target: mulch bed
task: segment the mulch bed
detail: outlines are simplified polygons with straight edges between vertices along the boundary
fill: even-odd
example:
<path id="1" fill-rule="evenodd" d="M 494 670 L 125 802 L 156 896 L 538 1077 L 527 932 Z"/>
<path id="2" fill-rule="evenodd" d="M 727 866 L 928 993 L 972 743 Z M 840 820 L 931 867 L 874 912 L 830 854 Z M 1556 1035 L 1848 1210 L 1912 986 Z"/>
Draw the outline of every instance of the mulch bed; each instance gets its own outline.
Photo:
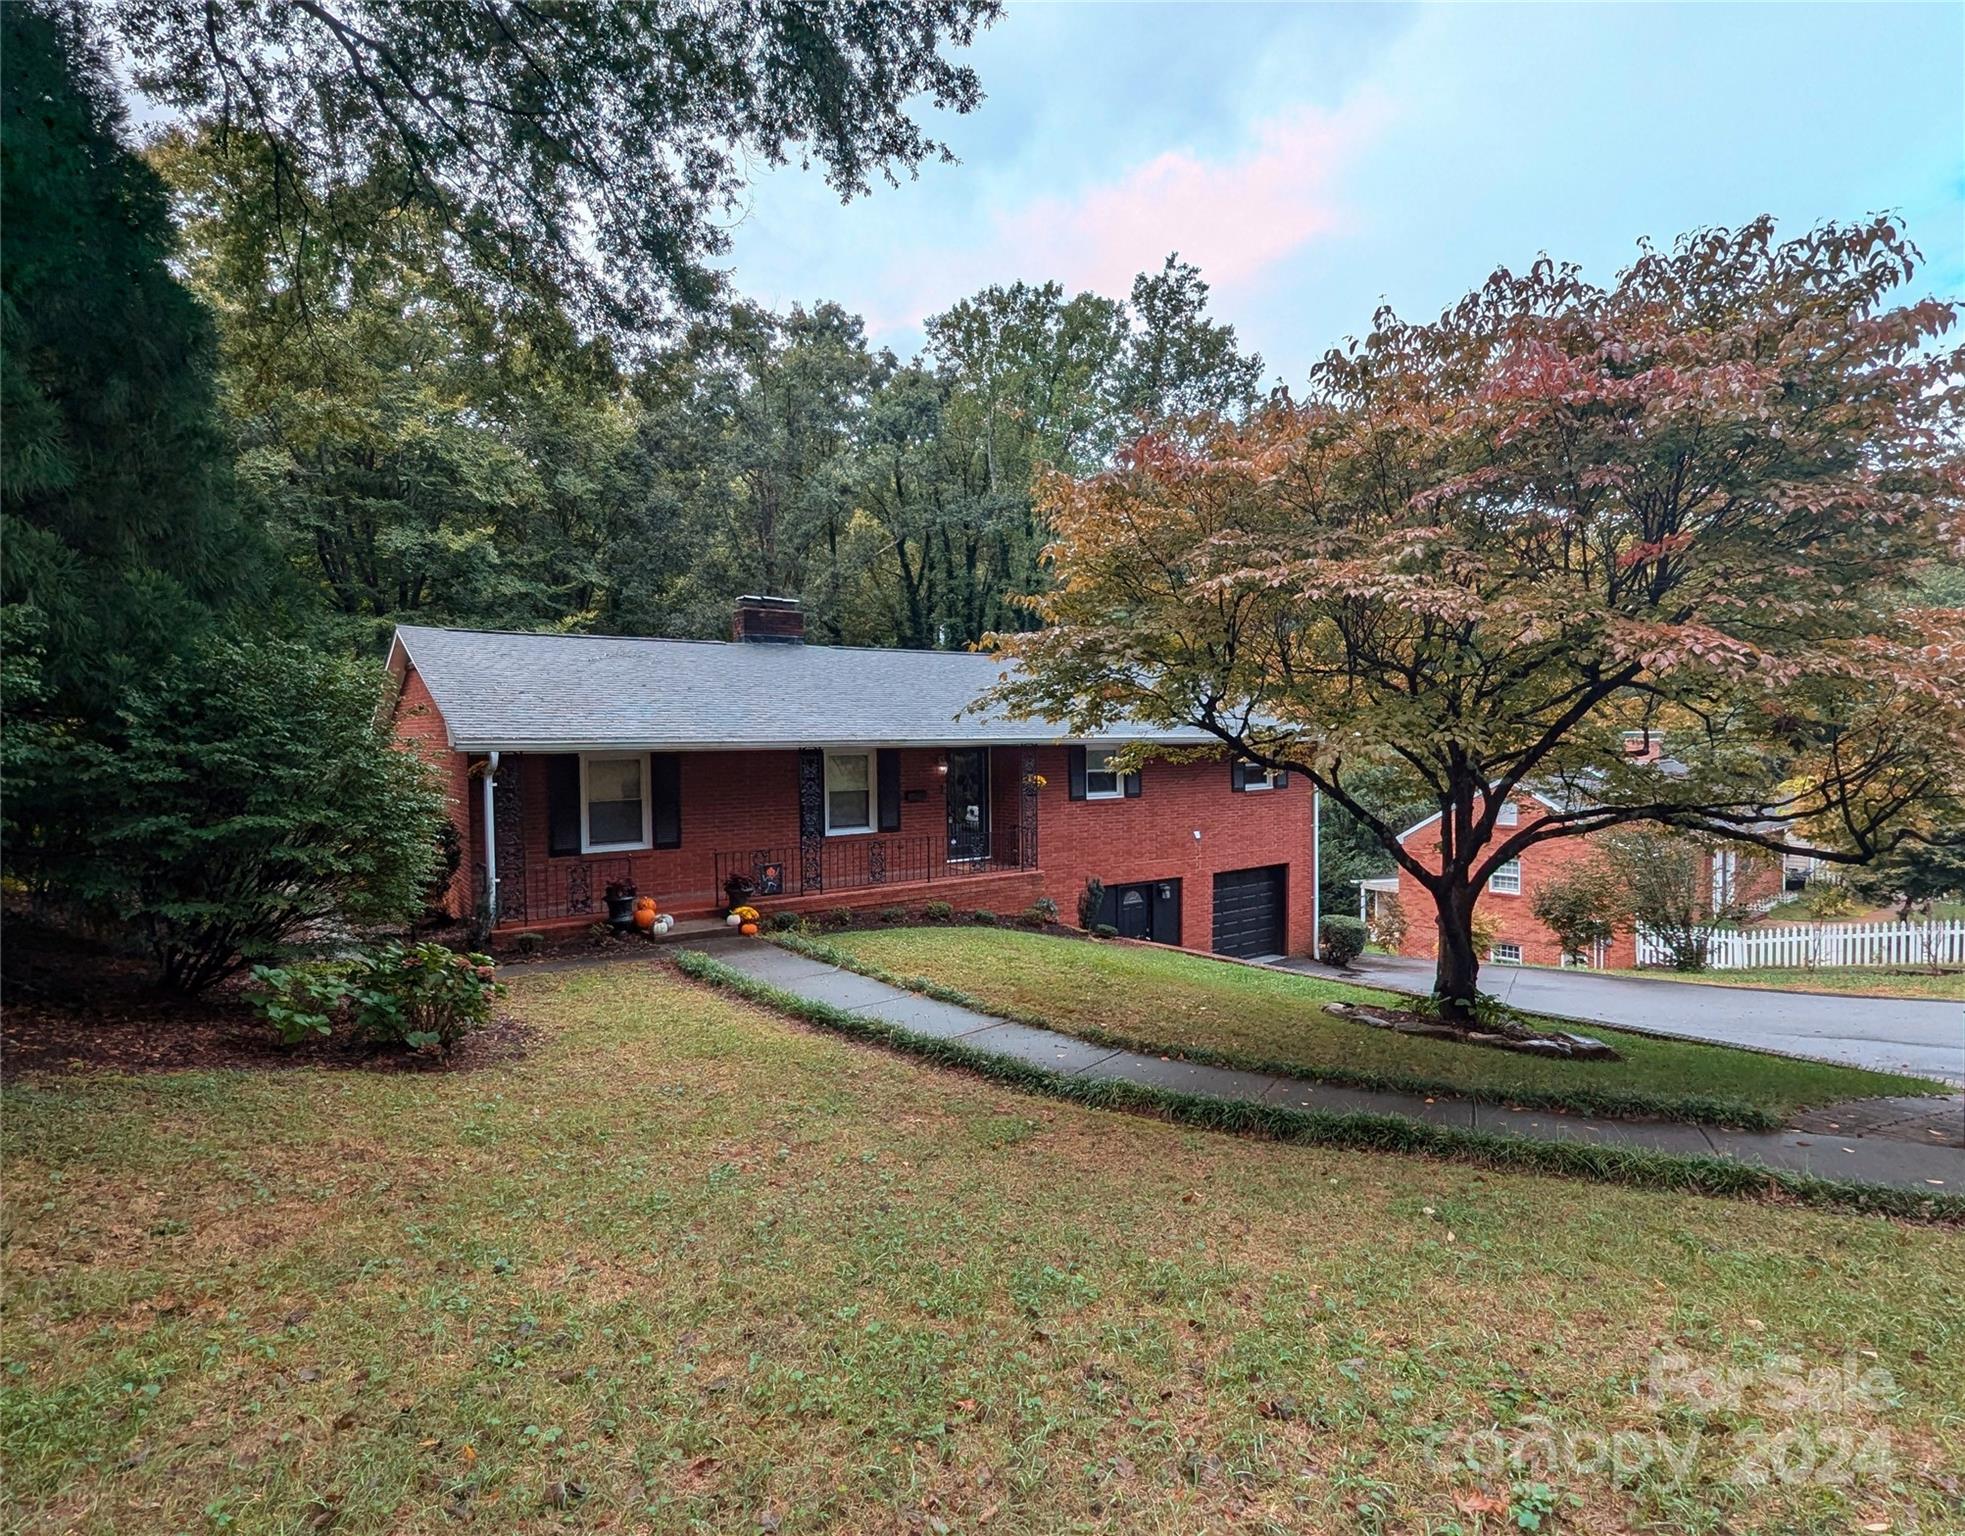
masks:
<path id="1" fill-rule="evenodd" d="M 1570 1059 L 1618 1060 L 1620 1054 L 1596 1037 L 1559 1031 L 1542 1031 L 1514 1019 L 1502 1019 L 1480 1027 L 1463 1027 L 1446 1023 L 1433 1014 L 1366 1003 L 1331 1002 L 1325 1005 L 1325 1011 L 1372 1027 L 1516 1053 Z"/>
<path id="2" fill-rule="evenodd" d="M 288 1049 L 274 1040 L 231 983 L 192 999 L 157 991 L 146 962 L 22 917 L 9 916 L 0 953 L 0 1078 L 11 1080 L 28 1074 L 129 1073 L 217 1069 L 270 1071 L 302 1068 L 380 1071 L 470 1071 L 515 1058 L 524 1053 L 537 1031 L 506 1013 L 458 1045 L 448 1057 L 386 1049 L 341 1034 Z"/>

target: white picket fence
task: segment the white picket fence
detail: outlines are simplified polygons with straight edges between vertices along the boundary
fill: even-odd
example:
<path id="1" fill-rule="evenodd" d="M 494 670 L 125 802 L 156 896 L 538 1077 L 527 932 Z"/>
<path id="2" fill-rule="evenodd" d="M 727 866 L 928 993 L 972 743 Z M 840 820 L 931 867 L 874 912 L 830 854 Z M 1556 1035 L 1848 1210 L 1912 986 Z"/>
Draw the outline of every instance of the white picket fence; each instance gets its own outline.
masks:
<path id="1" fill-rule="evenodd" d="M 1734 970 L 1779 967 L 1965 965 L 1965 920 L 1951 919 L 1940 921 L 1801 924 L 1712 931 L 1709 936 L 1708 968 Z M 1666 949 L 1641 930 L 1637 936 L 1636 956 L 1639 966 L 1670 964 Z"/>

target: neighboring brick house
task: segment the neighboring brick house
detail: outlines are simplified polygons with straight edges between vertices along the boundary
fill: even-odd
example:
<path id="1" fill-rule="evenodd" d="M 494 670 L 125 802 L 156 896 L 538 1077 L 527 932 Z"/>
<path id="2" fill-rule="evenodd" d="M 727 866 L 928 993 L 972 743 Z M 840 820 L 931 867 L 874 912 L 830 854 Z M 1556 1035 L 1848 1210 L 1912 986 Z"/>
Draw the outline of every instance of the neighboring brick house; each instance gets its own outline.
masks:
<path id="1" fill-rule="evenodd" d="M 1070 922 L 1089 876 L 1106 885 L 1104 918 L 1123 934 L 1246 957 L 1310 951 L 1315 924 L 1315 792 L 1310 784 L 1216 759 L 1174 762 L 1149 754 L 1135 774 L 1115 774 L 1108 758 L 1130 744 L 1173 751 L 1209 745 L 1199 732 L 1120 726 L 1095 737 L 1068 737 L 1055 724 L 969 710 L 1006 665 L 990 655 L 804 645 L 798 604 L 784 599 L 740 598 L 731 643 L 400 627 L 391 648 L 397 735 L 439 769 L 464 857 L 446 901 L 453 916 L 490 915 L 494 934 L 594 922 L 608 884 L 625 878 L 682 917 L 722 911 L 724 881 L 736 874 L 758 883 L 760 908 L 797 911 L 901 905 L 935 899 L 1010 915 L 1049 895 Z"/>
<path id="2" fill-rule="evenodd" d="M 1582 964 L 1597 968 L 1629 969 L 1636 965 L 1635 938 L 1626 930 L 1588 956 L 1565 956 L 1554 933 L 1534 916 L 1532 902 L 1539 887 L 1593 854 L 1593 837 L 1579 836 L 1542 842 L 1496 870 L 1476 904 L 1476 919 L 1494 932 L 1493 947 L 1482 958 L 1489 962 L 1555 966 Z M 1781 861 L 1744 848 L 1700 851 L 1714 909 L 1746 908 L 1778 898 L 1782 883 Z M 1396 893 L 1407 925 L 1401 954 L 1433 959 L 1436 949 L 1433 899 L 1409 872 L 1399 870 Z M 1401 845 L 1421 863 L 1437 868 L 1439 849 L 1437 812 L 1400 834 Z M 1562 808 L 1554 801 L 1531 792 L 1519 792 L 1500 810 L 1497 838 L 1545 810 Z"/>

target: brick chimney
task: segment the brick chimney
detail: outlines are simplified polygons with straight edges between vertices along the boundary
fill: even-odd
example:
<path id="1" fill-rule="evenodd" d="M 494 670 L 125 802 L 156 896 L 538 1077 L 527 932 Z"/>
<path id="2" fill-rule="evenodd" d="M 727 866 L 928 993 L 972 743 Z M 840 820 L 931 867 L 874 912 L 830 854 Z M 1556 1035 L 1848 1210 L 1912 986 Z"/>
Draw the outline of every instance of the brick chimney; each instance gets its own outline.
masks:
<path id="1" fill-rule="evenodd" d="M 804 637 L 804 621 L 801 603 L 797 599 L 757 595 L 744 595 L 737 598 L 733 612 L 731 633 L 732 641 L 800 644 Z"/>

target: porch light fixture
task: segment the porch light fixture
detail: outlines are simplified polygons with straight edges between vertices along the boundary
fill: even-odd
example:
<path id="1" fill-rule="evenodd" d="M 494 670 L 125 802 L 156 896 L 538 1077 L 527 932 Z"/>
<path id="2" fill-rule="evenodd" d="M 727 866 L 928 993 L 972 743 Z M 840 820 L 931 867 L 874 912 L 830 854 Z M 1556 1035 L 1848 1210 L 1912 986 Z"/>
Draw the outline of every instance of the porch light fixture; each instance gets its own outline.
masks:
<path id="1" fill-rule="evenodd" d="M 949 773 L 948 753 L 944 751 L 938 755 L 936 770 L 938 775 L 945 776 Z"/>

